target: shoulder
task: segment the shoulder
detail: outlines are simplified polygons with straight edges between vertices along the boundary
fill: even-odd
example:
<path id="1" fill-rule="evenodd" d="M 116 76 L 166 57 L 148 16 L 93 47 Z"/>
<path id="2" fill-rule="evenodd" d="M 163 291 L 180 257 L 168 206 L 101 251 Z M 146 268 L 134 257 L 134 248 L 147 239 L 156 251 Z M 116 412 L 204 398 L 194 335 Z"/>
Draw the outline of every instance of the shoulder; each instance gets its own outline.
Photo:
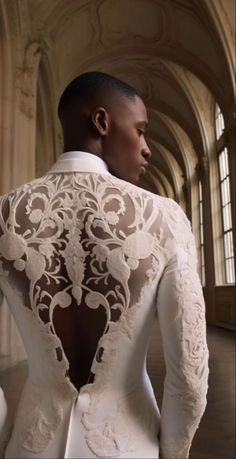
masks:
<path id="1" fill-rule="evenodd" d="M 170 198 L 167 198 L 168 203 L 166 203 L 166 208 L 167 206 L 170 215 L 172 219 L 173 219 L 178 223 L 185 226 L 187 228 L 191 230 L 191 225 L 190 221 L 187 216 L 183 209 L 181 207 L 177 202 Z"/>
<path id="2" fill-rule="evenodd" d="M 49 178 L 46 174 L 45 176 L 38 178 L 21 185 L 16 188 L 12 189 L 8 192 L 0 196 L 0 203 L 10 199 L 14 199 L 14 197 L 22 195 L 28 193 L 30 193 L 45 183 L 49 180 Z"/>
<path id="3" fill-rule="evenodd" d="M 7 193 L 1 196 L 0 197 L 0 232 L 1 234 L 7 224 L 9 228 L 15 225 L 16 218 L 20 218 L 21 223 L 24 215 L 29 213 L 30 209 L 32 206 L 32 201 L 37 197 L 44 197 L 46 191 L 46 194 L 51 187 L 49 177 L 43 175 L 43 177 L 33 180 L 22 185 L 16 188 L 11 190 Z M 20 227 L 19 225 L 16 226 Z"/>
<path id="4" fill-rule="evenodd" d="M 123 193 L 123 192 L 127 192 L 128 193 L 134 197 L 140 197 L 149 198 L 155 204 L 160 206 L 160 207 L 164 206 L 168 206 L 168 202 L 172 200 L 168 199 L 170 198 L 162 197 L 141 187 L 116 177 L 110 174 L 107 178 L 110 183 L 111 184 Z"/>
<path id="5" fill-rule="evenodd" d="M 165 212 L 166 215 L 170 217 L 177 222 L 181 222 L 191 228 L 190 222 L 187 216 L 184 211 L 181 207 L 176 201 L 171 198 L 165 197 L 160 196 L 154 193 L 144 189 L 140 187 L 113 176 L 110 176 L 112 182 L 123 192 L 125 191 L 131 194 L 132 196 L 148 198 L 152 201 L 156 209 L 159 209 Z"/>

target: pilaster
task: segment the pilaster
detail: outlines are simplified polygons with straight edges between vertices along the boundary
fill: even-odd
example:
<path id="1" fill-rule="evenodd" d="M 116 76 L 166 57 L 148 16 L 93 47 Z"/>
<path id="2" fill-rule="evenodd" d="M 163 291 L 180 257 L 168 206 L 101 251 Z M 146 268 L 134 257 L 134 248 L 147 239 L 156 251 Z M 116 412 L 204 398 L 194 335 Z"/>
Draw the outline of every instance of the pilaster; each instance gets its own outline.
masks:
<path id="1" fill-rule="evenodd" d="M 207 322 L 211 324 L 215 323 L 215 283 L 214 260 L 213 235 L 212 228 L 212 216 L 211 209 L 210 188 L 209 165 L 209 160 L 207 156 L 202 156 L 197 165 L 196 170 L 198 177 L 201 181 L 202 186 L 203 206 L 203 219 L 204 241 L 205 272 L 206 284 L 204 288 L 204 293 L 206 304 L 206 312 Z"/>

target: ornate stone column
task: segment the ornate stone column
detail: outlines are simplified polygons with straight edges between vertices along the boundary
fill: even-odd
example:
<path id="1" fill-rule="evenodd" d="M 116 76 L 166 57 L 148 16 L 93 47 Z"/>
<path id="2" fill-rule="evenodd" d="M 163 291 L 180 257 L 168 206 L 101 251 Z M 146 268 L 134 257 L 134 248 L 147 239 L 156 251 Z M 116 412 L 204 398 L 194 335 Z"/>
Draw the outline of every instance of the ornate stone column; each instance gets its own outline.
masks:
<path id="1" fill-rule="evenodd" d="M 213 243 L 212 218 L 210 192 L 209 160 L 207 156 L 202 156 L 196 168 L 196 170 L 198 177 L 201 181 L 202 186 L 203 208 L 203 219 L 204 241 L 205 272 L 206 285 L 203 287 L 206 304 L 206 312 L 207 322 L 211 324 L 215 323 L 215 288 L 214 254 Z"/>
<path id="2" fill-rule="evenodd" d="M 35 176 L 35 152 L 36 130 L 36 114 L 38 68 L 41 55 L 41 48 L 39 42 L 30 42 L 25 45 L 23 52 L 22 64 L 16 68 L 14 85 L 15 83 L 15 102 L 14 106 L 15 114 L 15 137 L 13 169 L 13 179 L 14 187 L 33 179 Z"/>
<path id="3" fill-rule="evenodd" d="M 41 54 L 39 42 L 28 42 L 24 47 L 19 40 L 16 54 L 9 46 L 8 53 L 11 53 L 11 60 L 9 55 L 6 56 L 11 63 L 5 71 L 9 70 L 9 79 L 5 78 L 4 83 L 0 97 L 3 102 L 3 107 L 0 114 L 1 128 L 1 148 L 2 169 L 0 175 L 1 186 L 0 187 L 0 194 L 6 193 L 10 190 L 34 178 L 35 176 L 35 140 L 36 118 L 36 105 L 38 69 Z M 0 355 L 11 355 L 11 359 L 12 363 L 25 358 L 23 347 L 5 299 L 0 306 Z M 17 44 L 13 39 L 12 47 Z"/>
<path id="4" fill-rule="evenodd" d="M 186 205 L 186 212 L 187 216 L 191 222 L 192 209 L 191 200 L 191 185 L 189 180 L 185 178 L 184 185 L 183 183 L 182 190 L 183 194 Z"/>

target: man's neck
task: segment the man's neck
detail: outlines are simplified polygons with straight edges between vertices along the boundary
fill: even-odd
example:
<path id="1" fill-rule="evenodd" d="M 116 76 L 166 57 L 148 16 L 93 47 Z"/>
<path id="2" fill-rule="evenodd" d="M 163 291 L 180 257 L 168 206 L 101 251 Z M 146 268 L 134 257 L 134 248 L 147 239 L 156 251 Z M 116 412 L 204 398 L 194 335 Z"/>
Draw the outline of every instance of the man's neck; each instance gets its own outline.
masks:
<path id="1" fill-rule="evenodd" d="M 81 151 L 90 153 L 95 155 L 101 158 L 102 157 L 99 146 L 98 145 L 93 143 L 93 142 L 78 142 L 74 143 L 65 143 L 64 146 L 63 152 L 76 151 Z"/>

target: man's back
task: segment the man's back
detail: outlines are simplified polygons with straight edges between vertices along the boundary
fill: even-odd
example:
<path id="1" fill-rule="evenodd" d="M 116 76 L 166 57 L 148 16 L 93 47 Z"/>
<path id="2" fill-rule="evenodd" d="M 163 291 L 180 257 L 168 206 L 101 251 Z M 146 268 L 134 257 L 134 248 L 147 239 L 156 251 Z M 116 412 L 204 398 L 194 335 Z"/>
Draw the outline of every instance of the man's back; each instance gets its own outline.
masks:
<path id="1" fill-rule="evenodd" d="M 9 194 L 0 201 L 0 286 L 10 305 L 25 344 L 29 359 L 29 380 L 21 402 L 15 429 L 23 439 L 23 449 L 36 453 L 48 454 L 47 446 L 60 424 L 71 422 L 74 405 L 78 399 L 79 415 L 74 417 L 71 429 L 84 429 L 84 449 L 77 444 L 73 435 L 65 441 L 68 457 L 118 456 L 125 457 L 158 457 L 158 443 L 159 415 L 150 382 L 146 373 L 145 360 L 152 323 L 156 308 L 158 287 L 169 264 L 173 273 L 172 261 L 179 247 L 179 283 L 161 291 L 160 319 L 164 336 L 166 316 L 173 314 L 178 328 L 183 312 L 178 305 L 166 305 L 162 294 L 170 295 L 173 288 L 181 302 L 181 295 L 185 295 L 182 273 L 186 276 L 184 283 L 192 281 L 191 295 L 199 289 L 198 281 L 190 265 L 190 276 L 188 280 L 186 268 L 192 260 L 190 231 L 188 223 L 181 210 L 173 201 L 156 196 L 106 173 L 69 172 L 64 174 L 59 172 L 48 175 Z M 185 356 L 185 370 L 189 375 L 181 369 L 176 377 L 177 391 L 172 380 L 175 396 L 180 399 L 186 395 L 185 406 L 190 413 L 195 395 L 201 388 L 202 394 L 200 410 L 204 409 L 205 384 L 196 373 L 206 371 L 206 347 L 204 341 L 204 319 L 196 312 L 192 319 L 199 323 L 197 334 L 203 340 L 194 358 L 199 360 L 195 367 L 190 351 Z M 182 343 L 177 343 L 177 355 L 173 358 L 173 349 L 176 345 L 175 337 L 172 344 L 167 326 L 165 339 L 171 341 L 165 345 L 167 364 L 178 366 L 182 351 Z M 182 431 L 189 443 L 192 437 L 191 433 Z M 188 385 L 194 374 L 196 387 Z M 188 401 L 188 390 L 193 391 L 193 400 Z M 42 430 L 42 414 L 47 427 Z M 22 427 L 23 416 L 29 419 Z M 186 298 L 190 303 L 194 298 Z"/>
<path id="2" fill-rule="evenodd" d="M 0 287 L 10 306 L 25 344 L 29 363 L 29 377 L 22 395 L 12 435 L 6 451 L 6 457 L 41 458 L 86 457 L 159 458 L 159 436 L 162 459 L 188 458 L 192 439 L 205 408 L 207 384 L 207 353 L 204 307 L 201 285 L 196 270 L 195 247 L 189 223 L 178 205 L 171 200 L 160 198 L 135 186 L 146 169 L 151 153 L 145 137 L 148 120 L 147 110 L 139 93 L 128 84 L 110 75 L 94 71 L 80 75 L 70 82 L 61 96 L 58 106 L 58 114 L 63 131 L 64 151 L 47 176 L 21 188 L 1 200 L 0 221 Z M 157 308 L 167 369 L 161 415 L 161 420 L 151 384 L 147 374 L 145 362 L 151 328 Z"/>
<path id="3" fill-rule="evenodd" d="M 166 219 L 167 212 L 162 212 L 160 206 L 162 199 L 156 198 L 140 189 L 108 175 L 90 174 L 79 174 L 49 175 L 13 192 L 2 201 L 1 210 L 4 222 L 1 228 L 0 240 L 2 268 L 8 275 L 8 283 L 16 288 L 23 297 L 24 305 L 36 315 L 41 323 L 49 326 L 51 333 L 59 337 L 70 365 L 70 377 L 78 390 L 91 379 L 90 369 L 95 356 L 100 360 L 98 345 L 99 339 L 107 333 L 111 324 L 119 322 L 123 316 L 138 303 L 142 291 L 154 283 L 155 289 L 164 268 L 168 252 L 163 248 L 168 236 L 161 234 L 163 227 L 162 220 Z"/>

